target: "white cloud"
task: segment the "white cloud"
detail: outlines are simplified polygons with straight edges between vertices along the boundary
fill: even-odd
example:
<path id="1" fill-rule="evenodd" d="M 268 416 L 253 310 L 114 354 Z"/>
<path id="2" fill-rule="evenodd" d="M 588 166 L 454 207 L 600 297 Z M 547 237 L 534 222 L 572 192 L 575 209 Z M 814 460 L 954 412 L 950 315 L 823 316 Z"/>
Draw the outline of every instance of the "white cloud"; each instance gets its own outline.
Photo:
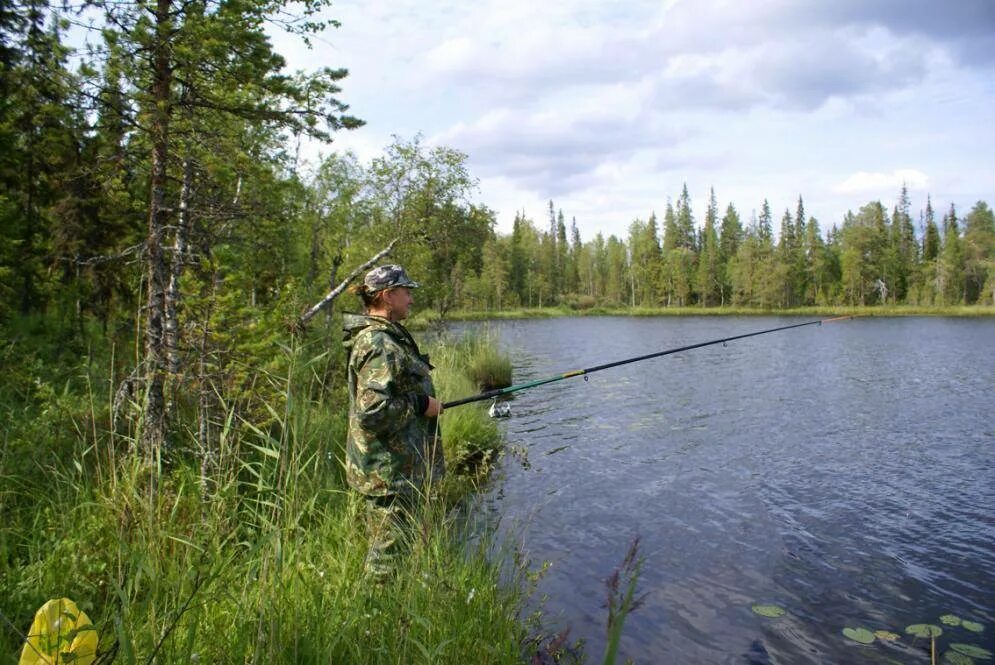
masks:
<path id="1" fill-rule="evenodd" d="M 858 171 L 849 176 L 835 187 L 835 191 L 846 194 L 855 194 L 874 195 L 884 193 L 888 196 L 892 196 L 904 185 L 910 189 L 923 190 L 929 186 L 929 177 L 924 173 L 915 169 L 898 169 L 890 173 Z"/>
<path id="2" fill-rule="evenodd" d="M 755 0 L 680 0 L 610 3 L 594 0 L 483 0 L 474 3 L 409 0 L 339 0 L 330 11 L 344 25 L 328 37 L 336 48 L 311 54 L 302 66 L 347 66 L 351 72 L 340 98 L 369 123 L 358 132 L 340 135 L 337 148 L 353 147 L 364 160 L 384 149 L 393 133 L 407 139 L 422 131 L 428 144 L 450 146 L 468 154 L 470 173 L 480 178 L 483 201 L 500 212 L 503 227 L 519 209 L 540 220 L 551 197 L 570 219 L 575 214 L 586 238 L 598 230 L 623 234 L 632 218 L 657 210 L 687 182 L 697 203 L 714 184 L 722 208 L 731 198 L 745 218 L 766 197 L 775 208 L 793 207 L 801 193 L 810 211 L 828 226 L 870 197 L 893 200 L 904 180 L 915 197 L 972 202 L 995 191 L 995 177 L 984 158 L 995 150 L 995 133 L 985 114 L 995 100 L 990 83 L 995 56 L 995 1 L 978 0 L 938 3 L 933 0 Z M 895 165 L 915 165 L 917 169 L 892 171 Z"/>

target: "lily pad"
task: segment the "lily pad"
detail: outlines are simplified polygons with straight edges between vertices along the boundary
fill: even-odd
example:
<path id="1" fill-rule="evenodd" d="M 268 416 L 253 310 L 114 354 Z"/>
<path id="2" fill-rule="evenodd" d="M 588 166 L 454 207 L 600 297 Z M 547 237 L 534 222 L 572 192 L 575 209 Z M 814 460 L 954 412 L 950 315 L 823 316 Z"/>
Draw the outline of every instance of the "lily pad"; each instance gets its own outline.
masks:
<path id="1" fill-rule="evenodd" d="M 769 618 L 777 618 L 783 616 L 786 612 L 784 609 L 776 605 L 766 604 L 754 604 L 751 609 L 755 614 Z"/>
<path id="2" fill-rule="evenodd" d="M 958 643 L 953 643 L 949 647 L 957 652 L 974 659 L 989 660 L 992 658 L 992 652 L 987 649 L 973 645 Z"/>
<path id="3" fill-rule="evenodd" d="M 979 633 L 984 630 L 983 624 L 976 622 L 964 620 L 961 625 L 966 629 L 970 631 Z"/>
<path id="4" fill-rule="evenodd" d="M 975 661 L 971 658 L 955 651 L 946 651 L 943 656 L 942 662 L 945 665 L 974 665 Z"/>
<path id="5" fill-rule="evenodd" d="M 928 638 L 939 637 L 944 631 L 938 626 L 930 624 L 915 624 L 907 627 L 906 629 L 906 633 L 917 637 Z"/>
<path id="6" fill-rule="evenodd" d="M 947 614 L 940 617 L 940 620 L 943 624 L 951 626 L 957 626 L 961 624 L 961 619 L 955 615 Z"/>
<path id="7" fill-rule="evenodd" d="M 900 639 L 900 636 L 896 633 L 888 631 L 882 630 L 874 631 L 874 635 L 879 639 L 885 641 L 896 641 Z"/>
<path id="8" fill-rule="evenodd" d="M 875 634 L 866 628 L 851 628 L 847 627 L 842 630 L 843 635 L 852 640 L 864 644 L 872 644 L 875 640 Z"/>

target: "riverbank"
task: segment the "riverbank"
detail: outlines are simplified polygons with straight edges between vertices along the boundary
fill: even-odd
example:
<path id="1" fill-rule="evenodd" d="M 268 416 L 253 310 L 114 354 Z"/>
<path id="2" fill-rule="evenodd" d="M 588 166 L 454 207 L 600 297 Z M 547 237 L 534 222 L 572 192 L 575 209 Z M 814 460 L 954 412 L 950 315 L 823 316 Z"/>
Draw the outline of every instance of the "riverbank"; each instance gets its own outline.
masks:
<path id="1" fill-rule="evenodd" d="M 270 391 L 263 418 L 233 407 L 219 419 L 216 448 L 199 450 L 194 419 L 184 425 L 167 459 L 148 460 L 135 452 L 137 437 L 113 426 L 108 357 L 87 352 L 72 360 L 54 347 L 28 351 L 12 340 L 4 349 L 4 359 L 20 363 L 0 392 L 3 431 L 0 459 L 0 664 L 16 662 L 34 612 L 49 599 L 65 597 L 75 601 L 100 633 L 100 653 L 115 653 L 117 662 L 212 663 L 523 663 L 537 653 L 548 659 L 551 639 L 537 621 L 526 622 L 526 605 L 542 568 L 509 543 L 496 543 L 488 525 L 473 523 L 465 509 L 504 443 L 485 407 L 471 406 L 444 413 L 441 424 L 450 472 L 439 492 L 426 499 L 397 577 L 382 586 L 371 584 L 362 575 L 366 541 L 357 516 L 357 500 L 344 483 L 341 461 L 347 412 L 343 385 L 322 385 L 342 370 L 340 350 L 318 353 L 324 346 L 283 349 L 282 375 L 259 369 L 257 392 Z M 468 394 L 477 390 L 463 368 L 473 365 L 475 354 L 494 351 L 479 340 L 470 343 L 442 338 L 429 345 L 440 394 Z"/>
<path id="2" fill-rule="evenodd" d="M 672 317 L 689 316 L 797 316 L 830 317 L 840 316 L 883 317 L 929 316 L 944 317 L 995 317 L 995 306 L 988 305 L 931 307 L 906 305 L 885 305 L 881 306 L 845 306 L 825 307 L 819 306 L 784 309 L 767 309 L 736 307 L 596 307 L 585 309 L 575 309 L 568 307 L 523 308 L 510 310 L 484 311 L 457 311 L 447 313 L 446 319 L 452 321 L 509 320 L 567 317 L 606 316 Z M 432 311 L 421 314 L 413 324 L 421 326 L 431 325 L 439 319 Z"/>

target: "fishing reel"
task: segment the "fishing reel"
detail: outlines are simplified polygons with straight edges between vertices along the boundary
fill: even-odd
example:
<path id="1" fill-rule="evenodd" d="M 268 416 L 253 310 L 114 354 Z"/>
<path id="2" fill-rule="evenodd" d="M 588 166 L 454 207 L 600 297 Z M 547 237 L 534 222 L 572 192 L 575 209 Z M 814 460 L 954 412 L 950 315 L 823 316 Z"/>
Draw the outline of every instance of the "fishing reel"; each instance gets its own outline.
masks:
<path id="1" fill-rule="evenodd" d="M 488 415 L 492 418 L 504 418 L 512 416 L 510 404 L 504 401 L 499 402 L 497 397 L 495 397 L 488 411 Z"/>

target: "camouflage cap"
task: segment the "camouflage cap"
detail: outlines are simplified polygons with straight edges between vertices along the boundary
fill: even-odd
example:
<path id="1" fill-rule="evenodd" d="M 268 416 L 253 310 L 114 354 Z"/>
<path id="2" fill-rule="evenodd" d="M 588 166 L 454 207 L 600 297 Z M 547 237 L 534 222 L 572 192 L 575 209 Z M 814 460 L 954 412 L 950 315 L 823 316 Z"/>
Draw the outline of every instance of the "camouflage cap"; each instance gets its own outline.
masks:
<path id="1" fill-rule="evenodd" d="M 371 293 L 375 293 L 386 289 L 398 287 L 417 288 L 421 286 L 409 277 L 402 266 L 394 264 L 380 266 L 367 273 L 364 279 L 364 283 L 367 289 Z"/>

